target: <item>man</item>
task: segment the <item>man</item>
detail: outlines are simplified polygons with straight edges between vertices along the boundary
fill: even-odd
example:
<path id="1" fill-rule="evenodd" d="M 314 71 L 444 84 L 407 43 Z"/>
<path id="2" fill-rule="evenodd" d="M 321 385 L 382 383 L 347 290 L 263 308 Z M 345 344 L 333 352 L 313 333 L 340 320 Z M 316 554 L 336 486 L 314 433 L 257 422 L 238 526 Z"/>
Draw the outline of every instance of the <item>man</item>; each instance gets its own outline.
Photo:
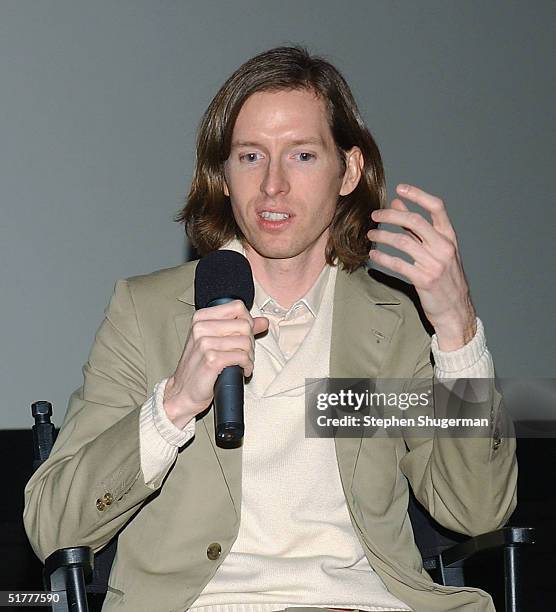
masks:
<path id="1" fill-rule="evenodd" d="M 400 198 L 385 210 L 384 176 L 378 149 L 361 119 L 347 84 L 333 66 L 299 48 L 282 47 L 262 53 L 239 68 L 221 88 L 206 112 L 199 132 L 196 170 L 188 201 L 180 217 L 200 254 L 224 247 L 243 252 L 251 264 L 257 288 L 251 313 L 238 301 L 194 312 L 193 278 L 196 262 L 118 283 L 84 370 L 84 386 L 73 395 L 53 454 L 27 484 L 25 521 L 36 554 L 44 558 L 58 547 L 81 544 L 99 550 L 119 531 L 118 549 L 104 610 L 265 612 L 293 607 L 322 607 L 373 610 L 494 610 L 489 596 L 479 590 L 435 586 L 423 569 L 407 515 L 408 483 L 433 516 L 448 528 L 471 534 L 498 528 L 515 508 L 515 445 L 498 434 L 505 418 L 495 388 L 478 405 L 490 418 L 491 438 L 304 438 L 304 378 L 430 378 L 433 372 L 429 357 L 432 343 L 437 375 L 448 378 L 493 376 L 493 368 L 480 320 L 475 316 L 452 227 L 441 200 L 413 186 L 398 185 L 397 194 L 429 211 L 432 223 L 409 211 Z M 211 406 L 214 382 L 224 367 L 237 364 L 244 369 L 246 434 L 243 447 L 225 450 L 215 446 Z M 369 278 L 364 266 L 369 255 L 374 261 L 404 275 L 415 285 L 425 314 L 436 331 L 431 342 L 408 298 Z M 369 241 L 395 246 L 413 257 L 413 264 L 369 248 Z M 379 221 L 407 228 L 403 235 L 376 228 Z"/>

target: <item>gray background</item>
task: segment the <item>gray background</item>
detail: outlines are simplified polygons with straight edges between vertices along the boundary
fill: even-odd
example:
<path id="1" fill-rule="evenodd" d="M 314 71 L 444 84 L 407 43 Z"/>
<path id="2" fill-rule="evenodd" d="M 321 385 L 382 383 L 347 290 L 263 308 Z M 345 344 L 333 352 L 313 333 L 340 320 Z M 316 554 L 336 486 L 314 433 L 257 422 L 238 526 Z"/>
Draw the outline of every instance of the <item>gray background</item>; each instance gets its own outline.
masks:
<path id="1" fill-rule="evenodd" d="M 29 402 L 40 398 L 54 401 L 59 424 L 70 392 L 81 383 L 81 369 L 116 279 L 182 263 L 186 250 L 182 228 L 171 221 L 188 189 L 194 160 L 194 138 L 200 116 L 224 79 L 248 57 L 280 43 L 303 43 L 334 61 L 348 79 L 384 157 L 390 197 L 397 182 L 412 182 L 444 198 L 458 237 L 476 308 L 484 322 L 499 376 L 554 377 L 555 354 L 554 317 L 554 77 L 554 2 L 493 2 L 309 1 L 253 2 L 162 1 L 0 0 L 0 256 L 1 428 L 29 427 Z"/>

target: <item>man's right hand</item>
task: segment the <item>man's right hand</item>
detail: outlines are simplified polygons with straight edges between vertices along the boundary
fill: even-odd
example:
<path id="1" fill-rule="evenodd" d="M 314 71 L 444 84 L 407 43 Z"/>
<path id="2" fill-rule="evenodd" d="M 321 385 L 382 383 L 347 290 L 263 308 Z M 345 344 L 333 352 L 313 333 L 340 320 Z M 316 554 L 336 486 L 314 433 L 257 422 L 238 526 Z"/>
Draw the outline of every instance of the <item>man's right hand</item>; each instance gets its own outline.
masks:
<path id="1" fill-rule="evenodd" d="M 195 312 L 184 350 L 174 374 L 167 381 L 163 402 L 165 410 L 169 418 L 177 427 L 182 428 L 193 418 L 209 406 L 213 398 L 214 385 L 218 376 L 225 367 L 237 365 L 243 368 L 245 378 L 252 375 L 254 364 L 254 336 L 267 330 L 270 321 L 264 317 L 252 317 L 241 300 L 235 300 L 229 303 L 202 309 Z"/>

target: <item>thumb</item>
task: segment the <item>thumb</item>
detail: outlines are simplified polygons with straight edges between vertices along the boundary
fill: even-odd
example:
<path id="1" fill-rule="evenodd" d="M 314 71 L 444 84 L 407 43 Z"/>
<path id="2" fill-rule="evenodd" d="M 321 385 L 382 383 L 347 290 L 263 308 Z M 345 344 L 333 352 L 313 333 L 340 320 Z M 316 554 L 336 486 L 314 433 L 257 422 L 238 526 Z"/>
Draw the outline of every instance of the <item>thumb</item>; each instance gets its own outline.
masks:
<path id="1" fill-rule="evenodd" d="M 265 317 L 255 317 L 254 320 L 253 330 L 253 334 L 256 335 L 263 332 L 267 330 L 269 326 L 269 320 Z"/>

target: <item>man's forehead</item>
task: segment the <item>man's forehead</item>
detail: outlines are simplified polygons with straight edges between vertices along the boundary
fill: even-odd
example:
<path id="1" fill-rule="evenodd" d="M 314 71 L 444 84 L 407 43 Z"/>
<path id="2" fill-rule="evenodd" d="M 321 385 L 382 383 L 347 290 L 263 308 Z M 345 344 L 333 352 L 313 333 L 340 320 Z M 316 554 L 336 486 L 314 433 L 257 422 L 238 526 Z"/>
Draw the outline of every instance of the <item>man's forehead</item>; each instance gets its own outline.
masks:
<path id="1" fill-rule="evenodd" d="M 325 104 L 322 99 L 311 90 L 286 90 L 258 92 L 247 98 L 238 114 L 233 130 L 232 139 L 232 147 L 257 145 L 261 144 L 261 140 L 277 138 L 292 145 L 310 144 L 324 147 L 331 136 Z"/>

